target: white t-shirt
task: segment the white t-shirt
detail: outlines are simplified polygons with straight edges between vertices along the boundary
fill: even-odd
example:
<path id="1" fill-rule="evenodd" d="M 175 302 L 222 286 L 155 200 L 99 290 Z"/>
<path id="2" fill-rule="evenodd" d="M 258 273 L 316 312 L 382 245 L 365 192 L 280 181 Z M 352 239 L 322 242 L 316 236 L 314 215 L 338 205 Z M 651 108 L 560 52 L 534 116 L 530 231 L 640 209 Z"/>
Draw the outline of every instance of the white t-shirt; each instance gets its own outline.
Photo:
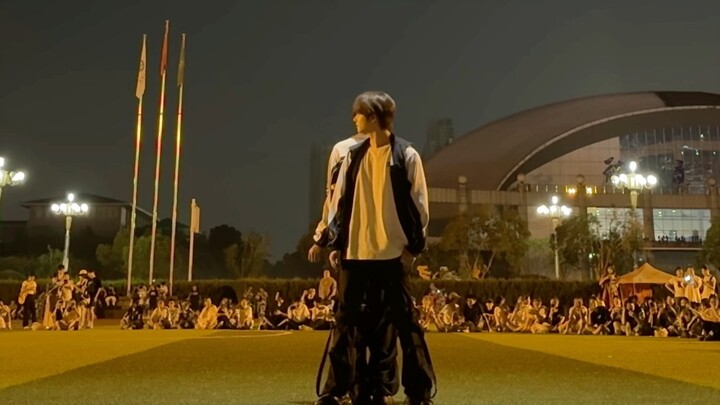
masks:
<path id="1" fill-rule="evenodd" d="M 386 260 L 400 257 L 404 248 L 408 243 L 397 214 L 390 176 L 390 168 L 391 146 L 390 144 L 380 147 L 369 147 L 360 165 L 356 181 L 354 197 L 355 202 L 350 222 L 348 246 L 346 258 L 350 260 Z"/>

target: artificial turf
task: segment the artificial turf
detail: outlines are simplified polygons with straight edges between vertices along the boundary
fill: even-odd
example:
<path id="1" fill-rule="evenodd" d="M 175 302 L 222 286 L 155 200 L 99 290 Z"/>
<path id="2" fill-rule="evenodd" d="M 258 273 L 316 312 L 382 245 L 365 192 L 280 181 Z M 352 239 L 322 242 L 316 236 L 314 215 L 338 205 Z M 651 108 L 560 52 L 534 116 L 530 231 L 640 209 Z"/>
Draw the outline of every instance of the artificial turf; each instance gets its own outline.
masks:
<path id="1" fill-rule="evenodd" d="M 314 399 L 314 385 L 319 358 L 328 332 L 192 331 L 121 331 L 112 326 L 77 332 L 40 332 L 18 331 L 0 333 L 0 404 L 311 404 Z M 715 366 L 720 360 L 720 347 L 717 343 L 669 339 L 581 336 L 485 334 L 431 334 L 427 336 L 438 378 L 439 390 L 434 403 L 443 405 L 470 404 L 711 404 L 720 402 L 720 373 Z M 396 398 L 397 404 L 402 402 L 401 392 Z"/>

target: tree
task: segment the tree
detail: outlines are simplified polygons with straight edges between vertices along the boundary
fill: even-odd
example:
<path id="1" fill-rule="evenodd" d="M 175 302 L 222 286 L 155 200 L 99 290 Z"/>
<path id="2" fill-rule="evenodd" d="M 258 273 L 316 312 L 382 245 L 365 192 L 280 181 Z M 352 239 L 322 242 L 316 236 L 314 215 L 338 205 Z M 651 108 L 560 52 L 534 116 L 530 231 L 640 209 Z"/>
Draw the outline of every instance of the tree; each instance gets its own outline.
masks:
<path id="1" fill-rule="evenodd" d="M 625 218 L 619 218 L 615 211 L 605 229 L 593 215 L 571 217 L 563 221 L 557 228 L 557 240 L 560 257 L 563 263 L 562 270 L 567 274 L 567 267 L 585 271 L 597 279 L 604 269 L 611 264 L 615 267 L 617 272 L 621 274 L 631 269 L 636 261 L 636 255 L 644 249 L 645 244 L 642 226 L 639 222 L 635 213 L 631 211 Z"/>
<path id="2" fill-rule="evenodd" d="M 115 275 L 121 275 L 126 274 L 127 263 L 129 242 L 129 231 L 122 228 L 115 236 L 112 244 L 102 244 L 97 246 L 96 251 L 96 258 L 105 272 L 112 272 L 113 276 L 106 274 L 106 277 L 110 278 L 114 278 Z"/>
<path id="3" fill-rule="evenodd" d="M 596 217 L 591 215 L 578 215 L 565 219 L 556 229 L 558 254 L 562 263 L 560 267 L 561 273 L 561 277 L 564 278 L 568 275 L 568 269 L 590 271 L 593 265 L 590 258 L 599 257 L 602 250 L 602 242 L 599 232 L 600 225 Z M 551 238 L 550 244 L 554 249 L 555 243 L 554 238 Z"/>
<path id="4" fill-rule="evenodd" d="M 242 277 L 249 277 L 258 276 L 262 274 L 267 259 L 269 255 L 269 240 L 267 236 L 254 232 L 248 232 L 243 238 L 242 244 L 241 269 Z"/>
<path id="5" fill-rule="evenodd" d="M 530 236 L 526 221 L 522 218 L 517 210 L 513 209 L 506 209 L 498 216 L 496 214 L 491 222 L 488 231 L 490 237 L 489 246 L 492 253 L 487 266 L 488 273 L 496 256 L 502 258 L 509 264 L 512 273 L 517 273 L 522 262 L 528 250 L 527 242 Z"/>
<path id="6" fill-rule="evenodd" d="M 458 268 L 460 276 L 464 278 L 469 278 L 471 272 L 483 265 L 483 252 L 487 258 L 487 263 L 484 267 L 483 276 L 490 272 L 496 259 L 503 259 L 512 267 L 520 264 L 528 248 L 526 242 L 530 235 L 526 222 L 515 209 L 506 209 L 499 213 L 494 211 L 491 206 L 483 206 L 475 211 L 466 211 L 453 218 L 442 233 L 442 240 L 440 245 L 443 249 L 456 252 L 458 256 Z"/>
<path id="7" fill-rule="evenodd" d="M 443 250 L 457 253 L 458 271 L 459 275 L 463 278 L 468 278 L 472 269 L 482 262 L 481 252 L 487 249 L 488 243 L 487 225 L 491 218 L 487 206 L 478 211 L 466 211 L 459 214 L 451 220 L 443 231 L 439 247 Z"/>
<path id="8" fill-rule="evenodd" d="M 307 260 L 307 252 L 314 243 L 313 234 L 314 236 L 314 228 L 309 228 L 307 232 L 302 235 L 297 242 L 295 251 L 284 255 L 282 259 L 277 261 L 269 272 L 275 277 L 301 277 L 305 278 L 318 277 L 322 274 L 322 268 L 330 268 L 327 262 L 328 251 L 326 249 L 323 255 L 327 261 L 318 263 L 312 263 Z"/>
<path id="9" fill-rule="evenodd" d="M 706 234 L 701 254 L 701 258 L 704 263 L 709 263 L 716 267 L 720 267 L 720 217 L 712 217 L 711 225 Z"/>

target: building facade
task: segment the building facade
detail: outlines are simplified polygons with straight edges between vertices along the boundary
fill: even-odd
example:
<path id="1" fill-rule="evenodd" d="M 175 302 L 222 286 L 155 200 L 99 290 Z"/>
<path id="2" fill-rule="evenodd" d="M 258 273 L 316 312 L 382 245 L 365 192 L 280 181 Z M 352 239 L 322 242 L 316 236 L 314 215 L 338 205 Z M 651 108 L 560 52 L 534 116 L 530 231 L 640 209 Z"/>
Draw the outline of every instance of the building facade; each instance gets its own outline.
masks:
<path id="1" fill-rule="evenodd" d="M 628 171 L 628 162 L 636 161 L 638 173 L 657 176 L 658 182 L 654 188 L 642 191 L 637 201 L 637 218 L 643 223 L 644 236 L 648 243 L 647 257 L 656 265 L 665 269 L 690 263 L 701 247 L 712 218 L 719 215 L 717 180 L 720 171 L 720 95 L 694 92 L 650 92 L 590 97 L 558 103 L 519 113 L 479 128 L 459 138 L 427 161 L 426 168 L 430 193 L 432 220 L 429 233 L 437 237 L 449 220 L 461 210 L 476 205 L 514 206 L 526 220 L 533 238 L 546 238 L 554 232 L 551 221 L 536 214 L 537 207 L 548 203 L 555 194 L 575 212 L 595 216 L 602 225 L 617 217 L 623 218 L 632 207 L 629 190 L 613 186 L 610 181 L 611 175 Z"/>
<path id="2" fill-rule="evenodd" d="M 99 238 L 103 240 L 112 240 L 120 229 L 129 229 L 132 209 L 132 204 L 123 201 L 91 194 L 76 194 L 76 201 L 89 204 L 90 208 L 87 215 L 75 217 L 73 221 L 72 228 L 78 232 L 88 228 Z M 51 209 L 52 204 L 64 201 L 64 197 L 40 199 L 26 202 L 21 206 L 28 209 L 28 219 L 26 223 L 26 231 L 29 236 L 60 232 L 64 232 L 65 220 L 63 216 L 54 214 Z M 136 212 L 136 228 L 139 229 L 150 226 L 152 222 L 152 215 L 146 211 L 138 208 Z"/>

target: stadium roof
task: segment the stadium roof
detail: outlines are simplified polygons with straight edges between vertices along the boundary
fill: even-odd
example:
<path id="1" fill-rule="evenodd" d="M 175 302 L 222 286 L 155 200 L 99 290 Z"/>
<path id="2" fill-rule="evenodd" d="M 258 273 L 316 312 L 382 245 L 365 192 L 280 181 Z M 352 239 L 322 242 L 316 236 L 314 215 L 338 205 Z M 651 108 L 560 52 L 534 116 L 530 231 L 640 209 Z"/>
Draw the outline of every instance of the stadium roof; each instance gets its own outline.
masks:
<path id="1" fill-rule="evenodd" d="M 438 152 L 426 162 L 425 168 L 429 186 L 452 188 L 457 187 L 459 175 L 468 178 L 467 186 L 472 189 L 495 190 L 506 189 L 515 182 L 518 174 L 527 173 L 557 158 L 582 147 L 627 133 L 657 128 L 695 124 L 720 125 L 720 95 L 700 92 L 644 92 L 589 97 L 556 103 L 524 111 L 485 125 L 462 136 Z"/>

